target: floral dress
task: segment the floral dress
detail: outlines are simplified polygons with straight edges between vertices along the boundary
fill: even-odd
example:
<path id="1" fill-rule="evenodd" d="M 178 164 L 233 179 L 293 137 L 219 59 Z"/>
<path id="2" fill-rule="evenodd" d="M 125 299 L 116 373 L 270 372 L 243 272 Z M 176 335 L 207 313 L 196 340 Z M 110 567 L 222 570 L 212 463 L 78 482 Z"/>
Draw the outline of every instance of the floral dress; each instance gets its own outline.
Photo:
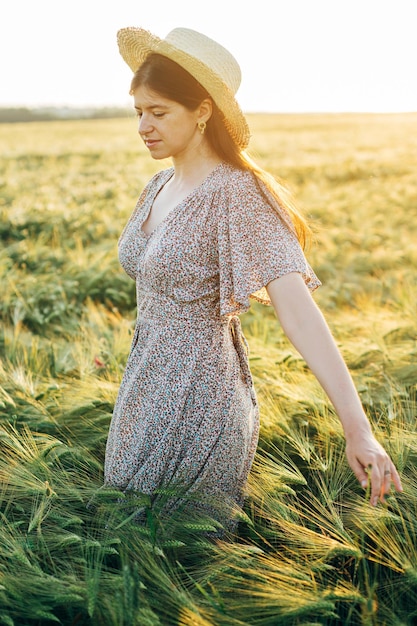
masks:
<path id="1" fill-rule="evenodd" d="M 120 264 L 137 283 L 137 320 L 131 347 L 116 403 L 108 437 L 105 462 L 105 484 L 152 495 L 159 489 L 171 485 L 181 485 L 188 501 L 210 501 L 208 508 L 241 506 L 246 482 L 257 446 L 259 427 L 259 412 L 248 361 L 247 345 L 241 330 L 239 315 L 249 309 L 249 296 L 254 295 L 258 300 L 269 303 L 265 287 L 271 280 L 291 272 L 299 272 L 312 290 L 320 284 L 306 260 L 296 239 L 276 210 L 270 205 L 252 173 L 221 163 L 215 167 L 202 184 L 177 205 L 148 237 L 141 228 L 150 212 L 154 198 L 174 173 L 173 168 L 161 171 L 152 178 L 142 193 L 119 241 Z"/>

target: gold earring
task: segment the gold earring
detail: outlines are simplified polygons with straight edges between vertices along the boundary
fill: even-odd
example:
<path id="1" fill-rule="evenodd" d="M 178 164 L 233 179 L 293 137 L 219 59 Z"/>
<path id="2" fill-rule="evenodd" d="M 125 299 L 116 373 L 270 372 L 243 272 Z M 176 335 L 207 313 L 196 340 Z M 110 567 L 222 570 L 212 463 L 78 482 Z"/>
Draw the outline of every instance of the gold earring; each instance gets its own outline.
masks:
<path id="1" fill-rule="evenodd" d="M 202 121 L 198 122 L 198 127 L 200 131 L 200 132 L 203 136 L 206 128 L 206 123 L 205 121 Z"/>

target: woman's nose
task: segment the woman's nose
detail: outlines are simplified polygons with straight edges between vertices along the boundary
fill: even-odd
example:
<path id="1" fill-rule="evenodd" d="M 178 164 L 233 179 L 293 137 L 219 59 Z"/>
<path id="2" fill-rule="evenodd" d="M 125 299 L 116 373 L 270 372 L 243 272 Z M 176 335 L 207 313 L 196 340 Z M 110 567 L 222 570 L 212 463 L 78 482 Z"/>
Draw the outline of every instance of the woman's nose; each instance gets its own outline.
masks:
<path id="1" fill-rule="evenodd" d="M 148 117 L 144 115 L 143 114 L 139 120 L 138 129 L 138 131 L 140 135 L 145 135 L 149 133 L 152 127 L 151 126 L 150 121 Z"/>

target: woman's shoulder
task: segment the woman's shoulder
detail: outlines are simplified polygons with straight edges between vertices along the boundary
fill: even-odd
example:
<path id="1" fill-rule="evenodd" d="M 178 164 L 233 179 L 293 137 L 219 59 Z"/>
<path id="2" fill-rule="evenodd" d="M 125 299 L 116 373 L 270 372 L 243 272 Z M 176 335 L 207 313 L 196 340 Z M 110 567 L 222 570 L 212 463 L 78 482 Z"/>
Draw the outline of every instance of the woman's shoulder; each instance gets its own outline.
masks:
<path id="1" fill-rule="evenodd" d="M 213 191 L 219 204 L 220 211 L 227 214 L 231 211 L 246 211 L 251 214 L 256 207 L 270 210 L 271 208 L 269 199 L 267 198 L 260 182 L 252 171 L 248 169 L 241 169 L 235 166 L 225 163 L 218 168 L 215 179 Z"/>
<path id="2" fill-rule="evenodd" d="M 242 169 L 235 166 L 226 162 L 222 162 L 217 166 L 216 171 L 218 175 L 218 179 L 220 182 L 227 183 L 231 185 L 240 184 L 252 184 L 254 177 L 252 173 L 249 169 Z"/>
<path id="3" fill-rule="evenodd" d="M 212 190 L 216 192 L 224 198 L 229 198 L 230 201 L 237 200 L 241 202 L 249 195 L 260 194 L 260 190 L 256 183 L 255 175 L 249 170 L 239 168 L 228 163 L 222 162 L 216 169 L 212 182 Z"/>

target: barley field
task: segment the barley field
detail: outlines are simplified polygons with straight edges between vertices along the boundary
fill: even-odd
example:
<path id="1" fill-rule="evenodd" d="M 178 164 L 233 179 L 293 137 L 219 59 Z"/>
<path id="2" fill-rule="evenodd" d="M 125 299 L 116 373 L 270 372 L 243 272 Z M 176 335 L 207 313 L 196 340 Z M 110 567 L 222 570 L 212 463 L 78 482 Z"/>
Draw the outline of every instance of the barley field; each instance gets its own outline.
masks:
<path id="1" fill-rule="evenodd" d="M 0 316 L 0 625 L 31 626 L 54 624 L 90 626 L 409 626 L 417 624 L 417 187 L 417 114 L 254 115 L 250 115 L 252 156 L 287 183 L 314 228 L 314 240 L 306 255 L 324 285 L 314 295 L 325 315 L 351 371 L 377 437 L 387 448 L 402 475 L 404 494 L 392 494 L 385 504 L 372 509 L 345 461 L 342 429 L 323 391 L 282 332 L 271 308 L 256 304 L 241 319 L 250 347 L 251 366 L 261 407 L 261 439 L 235 541 L 209 541 L 210 519 L 188 520 L 179 513 L 167 523 L 140 494 L 123 495 L 112 490 L 102 490 L 104 449 L 111 413 L 129 349 L 135 317 L 134 283 L 119 268 L 116 241 L 145 182 L 164 164 L 153 162 L 137 138 L 135 118 L 0 125 Z M 146 503 L 147 525 L 134 523 L 135 510 Z"/>

